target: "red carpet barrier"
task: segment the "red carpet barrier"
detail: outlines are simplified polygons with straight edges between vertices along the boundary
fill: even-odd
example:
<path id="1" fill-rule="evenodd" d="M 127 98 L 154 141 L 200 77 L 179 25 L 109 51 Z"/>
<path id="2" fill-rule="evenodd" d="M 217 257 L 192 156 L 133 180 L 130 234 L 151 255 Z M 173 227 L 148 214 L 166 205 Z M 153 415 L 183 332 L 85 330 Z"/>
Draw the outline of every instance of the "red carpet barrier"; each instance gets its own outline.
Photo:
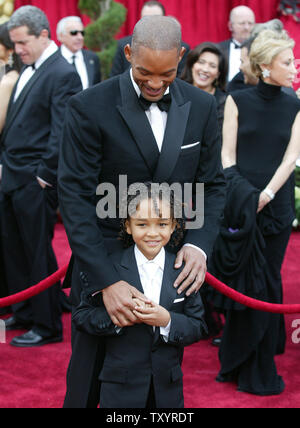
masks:
<path id="1" fill-rule="evenodd" d="M 0 308 L 4 308 L 31 298 L 41 293 L 51 287 L 65 277 L 68 267 L 68 265 L 60 269 L 52 275 L 38 284 L 23 291 L 17 294 L 4 298 L 0 299 Z"/>
<path id="2" fill-rule="evenodd" d="M 206 274 L 206 282 L 220 293 L 237 302 L 243 305 L 253 309 L 265 312 L 280 314 L 300 314 L 300 304 L 296 305 L 284 305 L 272 304 L 256 300 L 243 295 L 232 289 L 221 282 L 208 273 Z M 19 303 L 35 296 L 48 289 L 62 279 L 66 274 L 68 268 L 68 264 L 55 273 L 38 284 L 19 293 L 5 298 L 0 299 L 0 308 L 8 307 L 13 304 Z"/>

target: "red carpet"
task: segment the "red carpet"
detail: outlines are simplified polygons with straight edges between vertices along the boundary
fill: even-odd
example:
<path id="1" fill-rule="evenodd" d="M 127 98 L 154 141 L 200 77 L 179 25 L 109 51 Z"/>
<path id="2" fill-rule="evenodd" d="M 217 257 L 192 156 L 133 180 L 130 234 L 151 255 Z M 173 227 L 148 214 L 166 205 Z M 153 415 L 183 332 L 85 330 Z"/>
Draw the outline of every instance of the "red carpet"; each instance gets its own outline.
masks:
<path id="1" fill-rule="evenodd" d="M 243 393 L 237 392 L 235 384 L 220 384 L 214 381 L 219 369 L 218 350 L 210 345 L 210 341 L 205 341 L 186 349 L 184 363 L 186 407 L 191 408 L 300 408 L 299 360 L 300 356 L 300 346 L 292 343 L 292 321 L 300 319 L 300 315 L 286 316 L 288 338 L 286 354 L 277 358 L 278 369 L 286 383 L 286 390 L 282 395 L 273 397 L 258 397 Z M 1 385 L 0 390 L 0 408 L 61 408 L 65 392 L 65 376 L 70 354 L 70 315 L 64 315 L 64 342 L 35 349 L 22 349 L 14 348 L 9 345 L 10 340 L 20 332 L 7 332 L 7 344 L 0 344 L 0 355 L 1 359 L 0 370 Z M 283 271 L 285 295 L 285 303 L 300 303 L 299 271 L 300 243 L 300 233 L 293 233 Z M 66 264 L 69 259 L 70 253 L 62 225 L 57 225 L 54 244 L 60 267 Z"/>

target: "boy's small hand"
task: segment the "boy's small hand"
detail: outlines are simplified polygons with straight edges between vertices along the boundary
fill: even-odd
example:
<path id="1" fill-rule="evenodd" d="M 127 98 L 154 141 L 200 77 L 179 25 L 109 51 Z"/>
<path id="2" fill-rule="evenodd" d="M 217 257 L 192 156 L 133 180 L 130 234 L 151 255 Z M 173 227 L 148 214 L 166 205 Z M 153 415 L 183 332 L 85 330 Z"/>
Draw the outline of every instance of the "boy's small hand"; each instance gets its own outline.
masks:
<path id="1" fill-rule="evenodd" d="M 150 303 L 149 299 L 148 299 L 134 287 L 123 281 L 121 281 L 108 287 L 102 291 L 103 301 L 107 311 L 113 323 L 117 326 L 121 328 L 131 326 L 135 324 L 140 323 L 140 321 L 132 312 L 136 306 L 136 305 L 132 299 L 137 298 L 146 303 Z"/>
<path id="2" fill-rule="evenodd" d="M 133 313 L 138 319 L 144 323 L 151 326 L 156 327 L 166 327 L 169 323 L 171 319 L 170 313 L 163 307 L 152 302 L 151 305 L 145 305 L 144 307 L 137 305 Z"/>

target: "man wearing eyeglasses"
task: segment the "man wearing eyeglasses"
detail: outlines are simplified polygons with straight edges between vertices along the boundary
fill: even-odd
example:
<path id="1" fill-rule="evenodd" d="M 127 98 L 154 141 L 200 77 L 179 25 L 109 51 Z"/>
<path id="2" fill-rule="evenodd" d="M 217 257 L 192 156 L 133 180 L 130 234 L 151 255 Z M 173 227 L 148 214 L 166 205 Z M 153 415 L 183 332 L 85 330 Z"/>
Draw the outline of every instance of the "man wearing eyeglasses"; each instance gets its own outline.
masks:
<path id="1" fill-rule="evenodd" d="M 57 26 L 57 38 L 62 44 L 60 49 L 63 57 L 71 64 L 75 67 L 81 79 L 83 88 L 86 89 L 100 82 L 101 80 L 101 68 L 99 58 L 94 52 L 84 49 L 84 26 L 80 18 L 75 16 L 71 16 L 62 19 Z"/>
<path id="2" fill-rule="evenodd" d="M 239 6 L 231 10 L 229 22 L 228 26 L 232 36 L 231 39 L 221 42 L 219 45 L 228 60 L 229 68 L 228 81 L 230 82 L 236 75 L 240 70 L 241 50 L 241 46 L 246 40 L 250 38 L 253 29 L 256 21 L 255 13 L 249 7 L 243 6 Z"/>

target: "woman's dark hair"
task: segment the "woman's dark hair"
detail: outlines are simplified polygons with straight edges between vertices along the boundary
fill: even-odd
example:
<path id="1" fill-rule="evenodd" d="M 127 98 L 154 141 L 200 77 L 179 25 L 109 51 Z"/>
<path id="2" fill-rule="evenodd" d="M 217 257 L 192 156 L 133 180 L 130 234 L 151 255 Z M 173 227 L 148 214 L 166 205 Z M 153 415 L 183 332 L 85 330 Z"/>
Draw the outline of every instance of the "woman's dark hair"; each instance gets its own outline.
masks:
<path id="1" fill-rule="evenodd" d="M 154 205 L 155 210 L 158 216 L 161 216 L 160 208 L 157 202 L 166 201 L 170 204 L 170 209 L 172 218 L 176 223 L 176 228 L 172 235 L 169 245 L 172 247 L 177 247 L 183 240 L 185 232 L 185 220 L 180 216 L 176 216 L 177 212 L 182 212 L 182 203 L 177 200 L 175 193 L 171 188 L 166 193 L 161 187 L 157 193 L 153 184 L 148 182 L 143 184 L 143 188 L 142 192 L 139 185 L 134 195 L 129 195 L 127 191 L 121 202 L 122 205 L 126 204 L 128 214 L 126 219 L 122 219 L 121 224 L 121 230 L 119 236 L 120 240 L 123 241 L 124 247 L 127 248 L 135 244 L 131 235 L 128 234 L 126 224 L 130 219 L 130 209 L 132 202 L 136 203 L 134 206 L 135 212 L 138 207 L 140 202 L 145 199 L 152 200 Z"/>
<path id="2" fill-rule="evenodd" d="M 193 85 L 193 79 L 192 70 L 195 63 L 198 62 L 199 58 L 203 53 L 208 52 L 215 54 L 219 59 L 219 71 L 220 75 L 218 79 L 214 84 L 214 86 L 219 88 L 224 91 L 226 87 L 228 70 L 228 62 L 224 54 L 221 50 L 216 44 L 209 42 L 204 42 L 189 52 L 187 58 L 185 67 L 183 72 L 181 76 L 181 79 Z"/>
<path id="3" fill-rule="evenodd" d="M 5 23 L 1 25 L 0 26 L 0 44 L 2 44 L 6 49 L 10 50 L 14 50 L 14 45 L 10 38 L 8 29 L 8 25 L 9 24 Z M 7 71 L 10 71 L 14 70 L 18 72 L 20 72 L 21 69 L 23 65 L 18 55 L 16 55 L 14 51 L 13 54 L 13 65 L 7 67 Z"/>

